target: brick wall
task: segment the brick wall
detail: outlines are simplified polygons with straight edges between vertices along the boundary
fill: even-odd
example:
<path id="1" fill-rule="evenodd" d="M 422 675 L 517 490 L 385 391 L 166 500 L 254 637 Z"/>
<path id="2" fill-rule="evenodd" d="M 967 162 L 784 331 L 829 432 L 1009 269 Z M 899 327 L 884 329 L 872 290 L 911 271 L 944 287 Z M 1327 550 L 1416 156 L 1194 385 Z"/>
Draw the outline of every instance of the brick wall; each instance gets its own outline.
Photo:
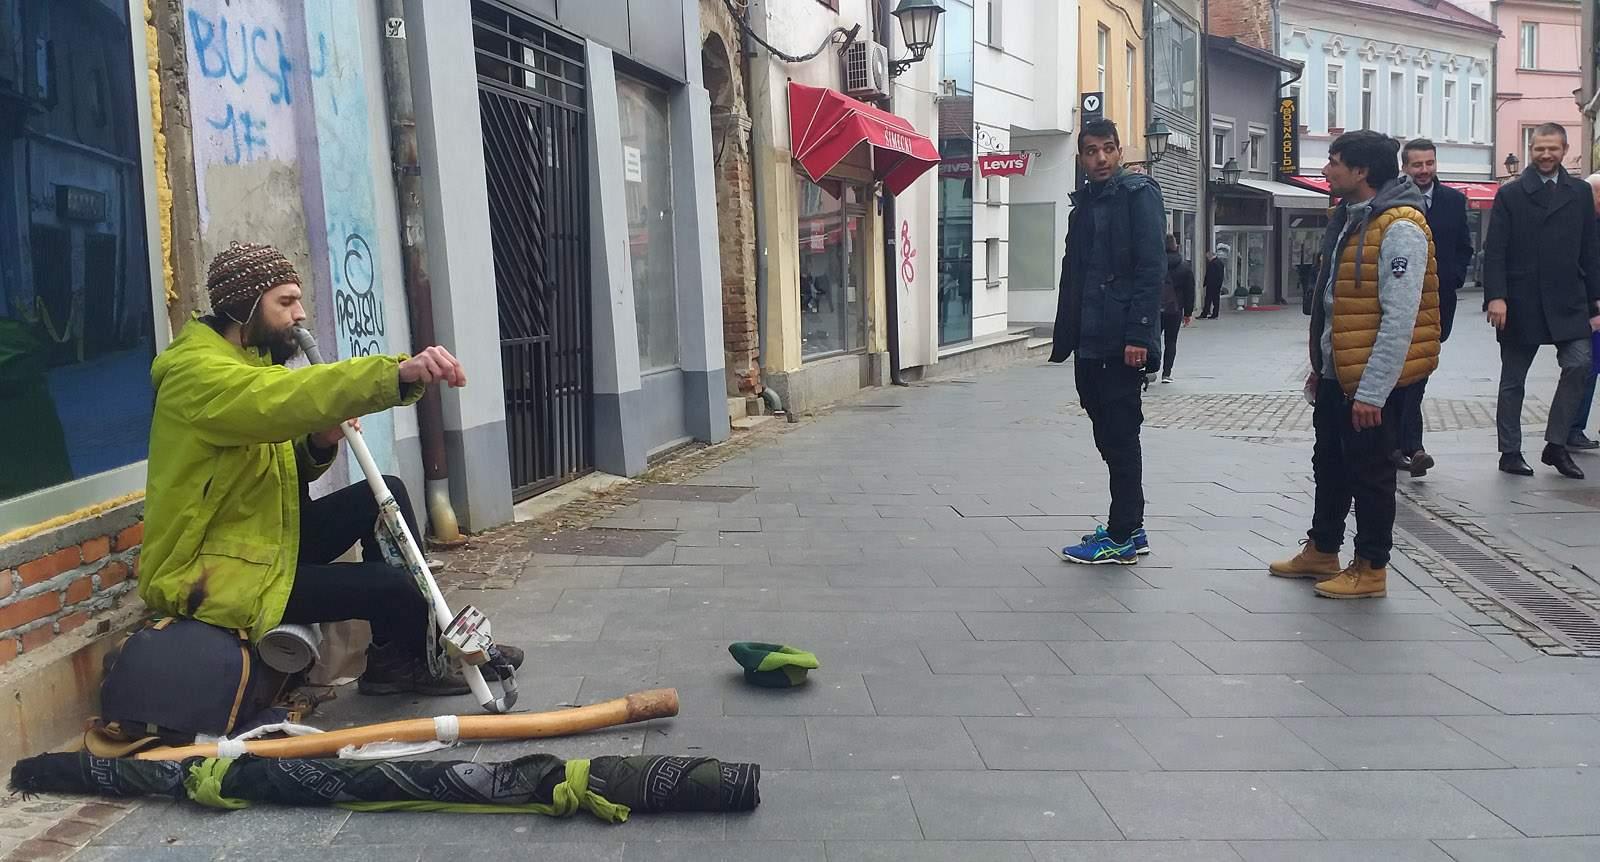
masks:
<path id="1" fill-rule="evenodd" d="M 83 626 L 100 613 L 119 606 L 136 585 L 135 568 L 143 534 L 142 503 L 133 503 L 103 514 L 0 547 L 0 666 Z"/>
<path id="2" fill-rule="evenodd" d="M 1209 32 L 1213 35 L 1236 38 L 1241 44 L 1276 53 L 1275 47 L 1272 43 L 1272 12 L 1270 0 L 1211 0 L 1209 8 Z"/>

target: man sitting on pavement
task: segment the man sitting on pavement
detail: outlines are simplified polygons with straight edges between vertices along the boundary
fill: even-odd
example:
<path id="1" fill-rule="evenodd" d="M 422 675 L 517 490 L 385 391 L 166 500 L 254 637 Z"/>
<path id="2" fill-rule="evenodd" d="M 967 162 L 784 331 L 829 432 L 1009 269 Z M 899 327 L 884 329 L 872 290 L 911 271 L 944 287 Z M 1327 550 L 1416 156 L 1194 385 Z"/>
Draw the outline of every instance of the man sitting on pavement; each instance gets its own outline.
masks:
<path id="1" fill-rule="evenodd" d="M 1309 334 L 1311 367 L 1305 388 L 1314 394 L 1314 513 L 1307 540 L 1295 558 L 1270 564 L 1271 575 L 1287 578 L 1319 578 L 1315 592 L 1327 598 L 1353 599 L 1384 596 L 1395 513 L 1396 474 L 1389 457 L 1394 448 L 1392 424 L 1383 420 L 1394 389 L 1423 379 L 1436 368 L 1439 345 L 1437 281 L 1422 195 L 1409 179 L 1397 179 L 1396 142 L 1380 133 L 1363 130 L 1343 134 L 1332 143 L 1324 173 L 1332 194 L 1342 199 L 1327 227 Z M 1354 559 L 1341 569 L 1339 556 L 1352 503 L 1357 521 Z"/>
<path id="2" fill-rule="evenodd" d="M 340 420 L 415 402 L 432 382 L 465 386 L 463 366 L 443 347 L 428 347 L 416 356 L 371 356 L 291 370 L 283 364 L 299 351 L 292 330 L 306 319 L 298 273 L 281 252 L 271 246 L 236 243 L 213 259 L 206 284 L 214 314 L 190 321 L 151 366 L 156 395 L 148 468 L 145 537 L 139 561 L 139 593 L 153 612 L 248 631 L 253 642 L 281 623 L 314 623 L 363 618 L 371 623 L 373 639 L 358 689 L 365 694 L 464 695 L 469 689 L 458 671 L 435 677 L 426 656 L 430 606 L 409 573 L 383 561 L 375 534 L 377 503 L 365 482 L 312 501 L 307 486 L 330 467 L 337 453 Z M 414 535 L 421 537 L 405 490 L 397 478 L 386 479 Z M 359 541 L 364 552 L 362 563 L 331 563 Z M 503 657 L 520 666 L 521 651 L 500 645 Z"/>

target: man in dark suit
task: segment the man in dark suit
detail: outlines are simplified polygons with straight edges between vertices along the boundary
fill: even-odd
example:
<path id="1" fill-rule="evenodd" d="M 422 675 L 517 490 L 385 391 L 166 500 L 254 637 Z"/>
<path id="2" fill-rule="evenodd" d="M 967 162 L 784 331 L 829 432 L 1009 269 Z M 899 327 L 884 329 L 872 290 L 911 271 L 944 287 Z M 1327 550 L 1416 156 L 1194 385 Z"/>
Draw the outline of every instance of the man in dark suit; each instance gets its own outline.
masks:
<path id="1" fill-rule="evenodd" d="M 1472 241 L 1467 222 L 1467 202 L 1464 193 L 1437 182 L 1436 172 L 1436 146 L 1430 139 L 1418 138 L 1406 143 L 1401 154 L 1402 169 L 1423 194 L 1425 212 L 1434 247 L 1438 283 L 1441 342 L 1448 340 L 1457 305 L 1457 295 L 1464 283 L 1473 254 Z M 1397 468 L 1408 470 L 1413 477 L 1422 477 L 1436 463 L 1423 447 L 1422 404 L 1427 383 L 1426 379 L 1397 391 L 1393 400 L 1397 451 L 1391 456 Z"/>
<path id="2" fill-rule="evenodd" d="M 1569 478 L 1584 478 L 1566 446 L 1574 416 L 1591 371 L 1590 332 L 1600 328 L 1600 230 L 1593 215 L 1591 191 L 1585 182 L 1566 173 L 1561 164 L 1569 149 L 1565 128 L 1549 122 L 1534 129 L 1527 168 L 1519 178 L 1500 187 L 1493 204 L 1485 245 L 1485 308 L 1488 320 L 1498 331 L 1502 362 L 1497 418 L 1501 471 L 1526 476 L 1534 473 L 1521 455 L 1521 411 L 1527 372 L 1541 344 L 1555 344 L 1561 376 L 1549 413 L 1542 461 Z"/>
<path id="3" fill-rule="evenodd" d="M 1225 265 L 1214 250 L 1206 254 L 1206 264 L 1203 281 L 1204 297 L 1200 319 L 1216 319 L 1219 313 L 1221 293 L 1224 279 Z"/>
<path id="4" fill-rule="evenodd" d="M 1589 419 L 1596 388 L 1596 376 L 1591 372 L 1579 407 L 1575 416 L 1567 444 L 1568 450 L 1587 450 L 1600 449 L 1600 443 L 1585 434 Z M 1600 173 L 1590 174 L 1586 181 L 1593 191 L 1596 220 L 1600 220 Z"/>

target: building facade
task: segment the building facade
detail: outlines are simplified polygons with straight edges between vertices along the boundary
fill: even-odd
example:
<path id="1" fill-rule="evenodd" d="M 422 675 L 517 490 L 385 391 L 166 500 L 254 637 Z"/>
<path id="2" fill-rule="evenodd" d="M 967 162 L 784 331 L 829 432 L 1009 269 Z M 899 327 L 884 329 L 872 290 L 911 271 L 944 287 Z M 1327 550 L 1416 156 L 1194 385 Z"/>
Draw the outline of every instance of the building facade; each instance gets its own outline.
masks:
<path id="1" fill-rule="evenodd" d="M 1201 7 L 1195 0 L 1154 0 L 1148 7 L 1146 62 L 1148 69 L 1148 117 L 1163 119 L 1171 133 L 1164 156 L 1148 168 L 1161 187 L 1167 211 L 1168 232 L 1178 237 L 1181 253 L 1186 260 L 1195 261 L 1197 249 L 1203 240 L 1200 234 L 1201 214 L 1205 212 L 1206 184 L 1202 165 L 1204 145 L 1201 120 L 1206 96 L 1201 86 Z M 1124 133 L 1143 135 L 1143 128 L 1133 128 Z"/>
<path id="2" fill-rule="evenodd" d="M 1582 35 L 1582 8 L 1578 0 L 1494 0 L 1493 19 L 1500 31 L 1496 76 L 1494 146 L 1497 175 L 1505 175 L 1504 159 L 1515 154 L 1522 167 L 1527 167 L 1533 129 L 1544 122 L 1557 122 L 1568 128 L 1571 146 L 1564 164 L 1568 171 L 1583 173 L 1594 163 L 1586 158 L 1586 147 L 1578 144 L 1584 119 L 1575 93 L 1583 89 L 1582 67 L 1585 54 Z"/>

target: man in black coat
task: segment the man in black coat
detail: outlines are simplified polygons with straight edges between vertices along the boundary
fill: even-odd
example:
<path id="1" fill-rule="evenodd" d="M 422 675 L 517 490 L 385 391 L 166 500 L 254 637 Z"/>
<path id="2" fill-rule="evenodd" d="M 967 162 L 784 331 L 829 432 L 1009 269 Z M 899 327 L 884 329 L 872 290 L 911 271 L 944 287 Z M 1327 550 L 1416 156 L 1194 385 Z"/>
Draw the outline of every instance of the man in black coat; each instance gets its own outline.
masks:
<path id="1" fill-rule="evenodd" d="M 1600 232 L 1593 214 L 1591 191 L 1585 182 L 1569 175 L 1560 165 L 1568 150 L 1566 131 L 1560 124 L 1548 123 L 1534 129 L 1528 167 L 1519 178 L 1500 187 L 1493 204 L 1485 245 L 1485 308 L 1489 322 L 1498 330 L 1502 362 L 1497 419 L 1501 471 L 1526 476 L 1534 473 L 1521 455 L 1521 417 L 1526 375 L 1540 345 L 1556 344 L 1561 376 L 1549 413 L 1542 461 L 1569 478 L 1584 478 L 1565 445 L 1591 370 L 1590 334 L 1600 327 Z"/>
<path id="2" fill-rule="evenodd" d="M 1207 253 L 1204 277 L 1204 299 L 1200 319 L 1216 319 L 1219 315 L 1221 294 L 1225 272 L 1225 265 L 1214 250 Z"/>
<path id="3" fill-rule="evenodd" d="M 1600 443 L 1584 434 L 1590 417 L 1597 382 L 1596 377 L 1591 371 L 1586 387 L 1572 425 L 1567 444 L 1568 450 L 1587 450 L 1600 449 Z M 1596 220 L 1600 220 L 1600 173 L 1594 173 L 1585 179 L 1593 191 Z"/>
<path id="4" fill-rule="evenodd" d="M 1467 202 L 1464 193 L 1436 181 L 1436 145 L 1425 137 L 1407 142 L 1401 153 L 1402 169 L 1423 194 L 1425 211 L 1434 246 L 1438 284 L 1441 343 L 1449 338 L 1457 305 L 1458 292 L 1464 284 L 1473 254 L 1472 240 L 1467 223 Z M 1427 383 L 1426 379 L 1397 391 L 1393 400 L 1397 450 L 1392 458 L 1397 468 L 1408 470 L 1413 477 L 1422 477 L 1436 463 L 1423 447 L 1422 404 Z"/>
<path id="5" fill-rule="evenodd" d="M 1169 235 L 1166 239 L 1167 277 L 1162 289 L 1161 304 L 1161 327 L 1164 338 L 1161 383 L 1171 383 L 1180 328 L 1191 324 L 1195 298 L 1195 282 L 1193 270 L 1182 257 L 1177 235 Z"/>

